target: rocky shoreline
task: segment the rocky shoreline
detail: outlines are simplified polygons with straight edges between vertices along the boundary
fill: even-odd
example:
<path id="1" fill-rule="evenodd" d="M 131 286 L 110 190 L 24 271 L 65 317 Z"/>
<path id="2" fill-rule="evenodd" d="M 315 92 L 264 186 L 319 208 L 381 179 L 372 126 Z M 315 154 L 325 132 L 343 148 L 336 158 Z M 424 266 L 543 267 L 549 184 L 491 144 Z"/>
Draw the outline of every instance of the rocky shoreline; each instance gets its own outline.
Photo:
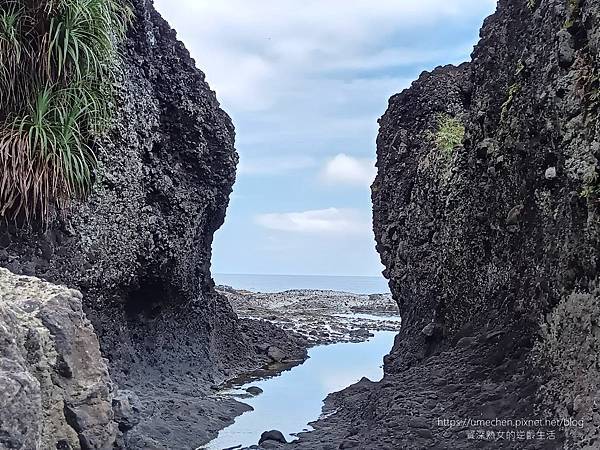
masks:
<path id="1" fill-rule="evenodd" d="M 123 66 L 117 78 L 113 129 L 92 143 L 99 163 L 89 196 L 55 212 L 46 226 L 27 226 L 3 216 L 0 225 L 0 449 L 185 449 L 207 442 L 244 410 L 242 403 L 218 395 L 222 383 L 261 369 L 274 374 L 304 360 L 308 346 L 367 340 L 373 328 L 400 331 L 384 364 L 385 377 L 379 382 L 362 381 L 326 399 L 326 414 L 313 424 L 314 429 L 286 448 L 308 450 L 426 448 L 596 449 L 600 443 L 600 72 L 600 0 L 499 0 L 496 13 L 486 20 L 471 62 L 423 73 L 409 88 L 392 97 L 381 121 L 376 153 L 378 174 L 372 189 L 375 236 L 392 295 L 359 296 L 345 293 L 306 291 L 260 294 L 215 287 L 210 273 L 213 234 L 223 224 L 236 174 L 235 129 L 194 60 L 149 0 L 130 0 L 134 15 L 123 48 Z M 544 426 L 470 426 L 470 420 L 541 420 Z M 451 148 L 442 148 L 436 136 L 450 119 L 454 124 Z M 269 439 L 261 447 L 276 448 L 286 445 Z"/>
<path id="2" fill-rule="evenodd" d="M 397 306 L 389 294 L 360 295 L 344 292 L 313 290 L 293 290 L 277 293 L 261 293 L 239 290 L 226 286 L 217 286 L 217 291 L 226 296 L 243 323 L 247 321 L 261 328 L 265 325 L 279 327 L 289 335 L 295 337 L 305 350 L 313 346 L 349 342 L 357 343 L 367 341 L 377 331 L 399 331 L 401 323 L 397 311 Z M 229 394 L 234 390 L 245 384 L 278 376 L 284 371 L 292 369 L 306 360 L 306 352 L 299 359 L 298 354 L 290 353 L 289 348 L 280 348 L 284 340 L 260 342 L 256 348 L 258 353 L 266 356 L 270 359 L 268 363 L 256 370 L 249 371 L 213 387 L 216 391 L 213 398 L 218 402 L 222 400 L 225 405 L 237 404 L 235 409 L 225 409 L 231 420 L 224 423 L 221 429 L 232 423 L 234 418 L 248 410 L 242 399 L 261 393 Z M 274 443 L 267 443 L 265 447 L 254 448 L 267 448 Z"/>
<path id="3" fill-rule="evenodd" d="M 158 13 L 150 0 L 131 0 L 134 15 L 122 50 L 123 64 L 116 81 L 113 127 L 93 144 L 99 165 L 89 197 L 71 202 L 68 209 L 56 211 L 55 218 L 44 227 L 25 227 L 3 217 L 0 221 L 0 265 L 16 275 L 32 276 L 80 292 L 82 310 L 92 324 L 115 390 L 105 398 L 115 404 L 115 411 L 102 416 L 107 423 L 107 441 L 89 448 L 110 448 L 113 440 L 119 448 L 187 448 L 213 435 L 231 417 L 209 398 L 213 384 L 265 365 L 270 359 L 256 350 L 256 343 L 275 340 L 280 347 L 303 356 L 303 346 L 273 325 L 239 321 L 226 299 L 215 292 L 210 270 L 213 234 L 223 223 L 236 173 L 235 131 L 231 119 L 221 108 L 205 78 L 174 31 Z M 0 447 L 30 449 L 12 422 L 39 424 L 38 442 L 49 424 L 30 415 L 31 410 L 15 408 L 20 418 L 7 417 L 12 407 L 0 408 Z M 86 427 L 69 418 L 70 424 L 51 436 L 56 441 L 44 443 L 43 448 L 60 448 L 65 438 L 73 448 L 86 447 Z M 84 416 L 87 424 L 99 419 L 91 409 Z M 50 385 L 41 395 L 50 395 L 55 390 Z M 235 403 L 223 408 L 236 409 Z"/>
<path id="4" fill-rule="evenodd" d="M 378 175 L 372 187 L 375 239 L 394 298 L 398 301 L 404 324 L 385 363 L 385 378 L 379 383 L 363 382 L 331 397 L 327 403 L 334 413 L 313 425 L 316 430 L 304 436 L 292 448 L 320 449 L 331 448 L 450 448 L 595 449 L 600 443 L 600 416 L 598 408 L 600 386 L 598 318 L 600 314 L 600 208 L 598 184 L 600 154 L 598 76 L 600 57 L 599 0 L 499 0 L 496 12 L 485 20 L 470 62 L 422 73 L 407 90 L 393 96 L 381 120 L 377 146 Z M 449 131 L 442 126 L 449 120 L 456 124 L 454 144 L 443 149 L 436 137 Z"/>
<path id="5" fill-rule="evenodd" d="M 286 331 L 304 336 L 310 346 L 346 342 L 361 342 L 371 336 L 371 331 L 399 331 L 401 322 L 396 303 L 390 294 L 374 294 L 368 295 L 343 292 L 315 290 L 293 290 L 277 293 L 258 293 L 234 289 L 226 286 L 217 286 L 217 291 L 226 297 L 239 317 L 263 320 L 277 325 Z"/>

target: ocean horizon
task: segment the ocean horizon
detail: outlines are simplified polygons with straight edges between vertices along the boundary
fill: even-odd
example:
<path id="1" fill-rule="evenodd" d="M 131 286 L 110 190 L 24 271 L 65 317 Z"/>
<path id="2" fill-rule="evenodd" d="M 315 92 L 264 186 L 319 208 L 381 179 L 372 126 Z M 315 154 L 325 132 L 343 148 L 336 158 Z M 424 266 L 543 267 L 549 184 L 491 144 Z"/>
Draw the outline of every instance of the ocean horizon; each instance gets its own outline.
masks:
<path id="1" fill-rule="evenodd" d="M 340 276 L 318 275 L 280 275 L 258 274 L 227 274 L 217 273 L 212 275 L 216 284 L 256 292 L 262 292 L 269 293 L 300 289 L 328 290 L 346 292 L 358 294 L 378 294 L 389 293 L 388 281 L 384 277 L 368 276 Z"/>

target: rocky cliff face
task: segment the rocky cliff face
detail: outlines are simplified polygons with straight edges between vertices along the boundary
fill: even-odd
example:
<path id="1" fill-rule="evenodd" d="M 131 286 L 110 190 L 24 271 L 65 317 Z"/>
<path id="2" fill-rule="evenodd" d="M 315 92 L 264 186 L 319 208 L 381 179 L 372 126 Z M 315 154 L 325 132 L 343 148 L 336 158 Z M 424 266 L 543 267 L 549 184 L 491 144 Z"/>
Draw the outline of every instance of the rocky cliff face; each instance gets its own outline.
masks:
<path id="1" fill-rule="evenodd" d="M 134 0 L 135 17 L 123 53 L 124 66 L 115 108 L 115 126 L 108 136 L 95 146 L 101 164 L 91 197 L 84 203 L 75 205 L 45 231 L 24 231 L 5 224 L 0 225 L 0 264 L 18 274 L 33 275 L 81 290 L 84 295 L 84 308 L 98 333 L 103 354 L 109 359 L 111 375 L 120 388 L 133 390 L 140 398 L 145 412 L 137 432 L 132 432 L 128 448 L 167 445 L 193 445 L 207 433 L 208 414 L 194 404 L 193 398 L 227 375 L 256 364 L 255 350 L 245 337 L 229 304 L 214 291 L 210 273 L 212 235 L 223 222 L 235 175 L 237 156 L 234 147 L 234 129 L 230 118 L 221 110 L 214 94 L 175 33 L 154 9 L 150 0 Z"/>
<path id="2" fill-rule="evenodd" d="M 386 272 L 405 319 L 404 328 L 386 364 L 388 373 L 398 372 L 483 331 L 501 331 L 505 337 L 498 342 L 507 356 L 526 365 L 548 366 L 548 377 L 540 376 L 540 397 L 556 395 L 547 406 L 555 409 L 555 417 L 577 417 L 590 422 L 584 430 L 568 430 L 567 437 L 581 444 L 595 443 L 599 423 L 590 395 L 600 387 L 597 353 L 599 343 L 594 316 L 600 317 L 597 292 L 600 249 L 600 210 L 598 180 L 600 149 L 599 117 L 600 3 L 595 1 L 543 1 L 500 0 L 497 13 L 486 21 L 471 63 L 460 68 L 446 67 L 424 75 L 408 90 L 391 99 L 389 108 L 382 120 L 378 146 L 379 175 L 373 187 L 375 229 Z M 457 117 L 466 125 L 465 145 L 455 148 L 448 159 L 442 156 L 427 134 L 436 132 L 436 114 L 441 113 Z M 574 378 L 566 373 L 568 366 L 578 374 Z M 580 403 L 573 412 L 572 402 Z"/>
<path id="3" fill-rule="evenodd" d="M 101 356 L 98 340 L 90 323 L 82 312 L 81 293 L 46 283 L 34 278 L 14 275 L 7 270 L 0 268 L 0 448 L 7 449 L 93 448 L 97 449 L 112 448 L 117 436 L 117 428 L 112 409 L 113 387 L 106 362 Z"/>
<path id="4" fill-rule="evenodd" d="M 499 0 L 497 12 L 486 20 L 470 63 L 457 67 L 441 67 L 420 77 L 410 88 L 390 99 L 389 108 L 381 120 L 378 141 L 378 175 L 373 187 L 374 223 L 377 245 L 403 319 L 403 328 L 385 362 L 386 377 L 380 384 L 362 383 L 329 400 L 339 412 L 317 426 L 317 436 L 306 442 L 339 442 L 340 434 L 352 445 L 368 448 L 549 448 L 596 448 L 600 443 L 599 279 L 600 233 L 600 128 L 599 124 L 600 2 L 593 0 Z M 505 435 L 496 443 L 498 427 L 450 427 L 437 420 L 470 418 L 548 418 L 581 421 L 572 427 L 538 427 L 545 437 L 508 442 Z M 435 145 L 440 115 L 457 118 L 466 128 L 463 144 L 447 152 Z M 483 429 L 483 438 L 474 435 Z"/>
<path id="5" fill-rule="evenodd" d="M 396 295 L 410 321 L 404 333 L 413 337 L 430 322 L 436 323 L 436 335 L 455 339 L 467 325 L 481 326 L 492 320 L 509 325 L 526 320 L 535 329 L 543 316 L 574 291 L 588 292 L 598 273 L 599 230 L 598 195 L 586 194 L 598 169 L 599 143 L 598 130 L 598 3 L 500 1 L 498 12 L 486 21 L 471 64 L 460 69 L 442 68 L 421 77 L 409 90 L 393 98 L 382 121 L 378 147 L 380 174 L 374 186 L 375 224 L 380 250 Z M 450 161 L 444 160 L 427 135 L 435 132 L 435 114 L 442 112 L 457 116 L 468 126 L 464 146 L 454 149 Z M 425 352 L 425 335 L 416 347 Z M 389 367 L 396 365 L 392 356 Z"/>

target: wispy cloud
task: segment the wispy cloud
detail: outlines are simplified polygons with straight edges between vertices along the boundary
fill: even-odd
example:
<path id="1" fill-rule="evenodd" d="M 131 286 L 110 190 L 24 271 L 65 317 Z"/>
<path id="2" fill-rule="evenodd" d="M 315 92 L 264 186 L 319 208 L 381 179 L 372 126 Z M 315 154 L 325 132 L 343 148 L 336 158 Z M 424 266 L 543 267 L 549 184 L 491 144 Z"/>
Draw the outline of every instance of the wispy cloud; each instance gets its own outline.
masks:
<path id="1" fill-rule="evenodd" d="M 321 174 L 321 178 L 326 184 L 343 185 L 371 186 L 376 174 L 375 161 L 370 159 L 358 158 L 347 155 L 342 153 L 329 160 L 326 164 Z"/>
<path id="2" fill-rule="evenodd" d="M 156 7 L 176 29 L 236 126 L 236 146 L 241 156 L 240 179 L 235 191 L 244 197 L 232 203 L 224 229 L 219 232 L 214 253 L 216 262 L 240 271 L 315 273 L 371 273 L 379 265 L 370 228 L 370 202 L 366 187 L 372 180 L 378 117 L 383 114 L 390 96 L 409 86 L 422 70 L 430 70 L 437 65 L 467 61 L 483 18 L 494 9 L 497 0 L 154 0 Z M 269 204 L 271 214 L 255 215 Z M 331 189 L 334 185 L 353 186 L 357 189 Z M 342 205 L 346 208 L 319 209 L 324 205 Z M 279 252 L 264 252 L 271 247 L 286 248 Z"/>
<path id="3" fill-rule="evenodd" d="M 370 222 L 364 218 L 362 214 L 353 209 L 349 209 L 327 208 L 329 209 L 313 210 L 300 212 L 260 214 L 256 218 L 256 223 L 268 229 L 287 232 L 300 233 L 333 234 L 340 235 L 365 234 L 371 230 Z"/>
<path id="4" fill-rule="evenodd" d="M 243 158 L 239 166 L 238 173 L 248 175 L 284 175 L 301 170 L 311 168 L 316 166 L 317 162 L 313 157 L 306 156 L 283 155 L 285 156 L 273 156 L 250 158 Z"/>
<path id="5" fill-rule="evenodd" d="M 295 0 L 178 0 L 178 7 L 173 7 L 170 0 L 156 0 L 157 7 L 175 23 L 202 68 L 206 70 L 208 79 L 227 106 L 239 111 L 265 111 L 286 100 L 281 96 L 295 88 L 304 92 L 332 69 L 367 71 L 385 68 L 428 63 L 441 59 L 454 60 L 456 54 L 465 55 L 464 42 L 451 42 L 440 48 L 428 48 L 428 39 L 418 39 L 424 29 L 455 21 L 462 21 L 481 16 L 483 11 L 490 11 L 496 0 L 423 0 L 417 1 L 373 0 L 306 0 L 302 2 Z M 412 35 L 412 46 L 400 45 L 396 42 L 399 31 Z"/>

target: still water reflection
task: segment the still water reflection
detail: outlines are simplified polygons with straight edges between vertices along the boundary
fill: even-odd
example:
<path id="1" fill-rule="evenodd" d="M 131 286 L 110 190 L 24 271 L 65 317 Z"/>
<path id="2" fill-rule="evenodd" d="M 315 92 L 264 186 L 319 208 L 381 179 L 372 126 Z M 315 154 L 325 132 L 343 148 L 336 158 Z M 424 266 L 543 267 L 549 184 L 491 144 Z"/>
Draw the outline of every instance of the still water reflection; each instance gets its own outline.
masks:
<path id="1" fill-rule="evenodd" d="M 277 377 L 251 383 L 242 387 L 259 386 L 264 392 L 256 397 L 242 400 L 255 409 L 238 417 L 233 425 L 221 431 L 216 439 L 205 448 L 212 450 L 221 450 L 239 445 L 248 446 L 257 444 L 262 431 L 276 429 L 281 431 L 289 441 L 296 438 L 291 433 L 297 433 L 308 428 L 308 423 L 320 417 L 323 401 L 328 394 L 341 390 L 365 377 L 378 382 L 383 376 L 382 364 L 383 356 L 390 352 L 396 332 L 381 331 L 368 341 L 360 343 L 344 343 L 315 347 L 309 350 L 309 359 L 303 364 L 283 373 Z"/>

